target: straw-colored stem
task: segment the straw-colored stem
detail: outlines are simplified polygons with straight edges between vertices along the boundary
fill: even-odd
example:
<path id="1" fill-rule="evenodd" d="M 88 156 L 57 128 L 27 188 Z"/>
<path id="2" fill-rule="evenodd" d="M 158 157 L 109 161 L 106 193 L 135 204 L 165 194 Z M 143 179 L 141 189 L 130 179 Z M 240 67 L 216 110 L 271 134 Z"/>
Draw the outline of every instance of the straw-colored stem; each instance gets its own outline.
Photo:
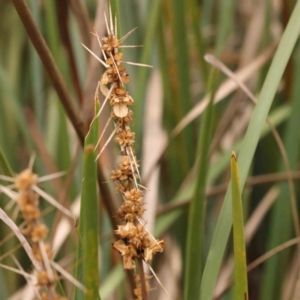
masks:
<path id="1" fill-rule="evenodd" d="M 146 282 L 144 270 L 143 264 L 143 260 L 140 258 L 138 258 L 139 271 L 141 284 L 142 298 L 142 300 L 148 300 L 148 296 L 146 286 Z"/>

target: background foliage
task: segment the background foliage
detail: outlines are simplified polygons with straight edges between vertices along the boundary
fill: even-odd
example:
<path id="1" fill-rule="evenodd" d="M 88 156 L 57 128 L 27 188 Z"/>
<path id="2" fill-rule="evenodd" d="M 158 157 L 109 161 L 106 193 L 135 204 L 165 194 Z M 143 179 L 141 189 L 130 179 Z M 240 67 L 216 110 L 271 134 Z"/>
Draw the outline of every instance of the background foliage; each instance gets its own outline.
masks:
<path id="1" fill-rule="evenodd" d="M 123 35 L 135 27 L 139 27 L 126 41 L 127 45 L 143 45 L 143 47 L 123 49 L 125 61 L 152 64 L 154 69 L 126 66 L 131 78 L 128 88 L 135 101 L 133 128 L 137 134 L 135 147 L 141 166 L 144 185 L 148 187 L 146 221 L 157 238 L 166 238 L 165 253 L 156 256 L 153 266 L 172 299 L 197 299 L 206 292 L 209 300 L 210 291 L 196 291 L 197 296 L 187 296 L 199 282 L 188 276 L 190 266 L 196 266 L 201 278 L 207 259 L 230 178 L 230 157 L 232 149 L 237 152 L 240 171 L 246 180 L 242 195 L 244 213 L 247 260 L 249 264 L 270 250 L 297 236 L 299 232 L 297 201 L 299 197 L 300 91 L 300 41 L 293 47 L 300 30 L 295 27 L 286 27 L 297 1 L 253 1 L 169 0 L 135 1 L 119 1 L 120 34 Z M 81 184 L 83 153 L 80 141 L 38 56 L 32 45 L 11 1 L 0 0 L 0 148 L 15 173 L 26 168 L 32 154 L 36 153 L 34 171 L 42 176 L 66 169 L 66 176 L 42 186 L 69 208 L 81 193 Z M 103 12 L 108 9 L 106 1 L 87 0 L 39 1 L 27 0 L 28 4 L 35 20 L 52 54 L 77 110 L 84 121 L 86 131 L 93 116 L 95 88 L 103 70 L 98 61 L 82 48 L 82 42 L 100 56 L 100 50 L 96 39 L 90 32 L 96 30 L 101 37 L 106 33 Z M 104 175 L 100 189 L 112 198 L 101 196 L 100 257 L 100 299 L 124 299 L 127 291 L 119 256 L 110 248 L 113 237 L 112 219 L 107 210 L 121 203 L 110 183 L 106 182 L 112 169 L 116 166 L 117 150 L 112 142 L 101 157 L 101 169 Z M 299 281 L 299 255 L 295 244 L 263 262 L 248 273 L 249 299 L 294 299 Z M 232 300 L 233 254 L 232 239 L 230 235 L 225 251 L 220 269 L 215 265 L 212 271 L 220 275 L 214 290 L 215 298 Z M 205 53 L 212 53 L 236 74 L 259 100 L 260 109 L 251 117 L 255 106 L 243 90 L 237 88 L 237 84 L 228 83 L 228 76 L 221 72 L 213 76 L 211 65 L 204 60 Z M 68 229 L 66 237 L 57 254 L 58 260 L 71 274 L 76 266 L 77 236 L 75 229 Z M 1 299 L 6 299 L 25 284 L 23 278 L 7 271 L 0 270 Z M 44 217 L 54 236 L 61 234 L 56 232 L 61 215 L 53 210 Z M 284 151 L 280 149 L 272 131 L 264 122 L 263 110 L 280 135 Z M 166 295 L 153 279 L 150 299 L 166 299 Z M 281 47 L 286 50 L 270 68 L 275 51 L 285 29 L 286 38 Z M 18 241 L 11 239 L 5 243 L 1 242 L 0 257 L 16 246 Z M 30 264 L 22 250 L 17 250 L 16 255 L 24 268 L 29 268 Z M 100 117 L 100 133 L 110 114 L 108 107 Z M 250 128 L 259 141 L 256 148 L 252 139 L 246 141 Z M 66 295 L 72 295 L 74 287 L 62 281 Z M 1 241 L 8 235 L 8 229 L 1 225 Z M 256 150 L 253 158 L 247 151 L 252 144 Z M 5 207 L 7 199 L 1 195 L 1 207 Z M 191 225 L 191 219 L 198 217 L 200 223 Z M 3 262 L 13 266 L 13 261 L 6 257 Z M 203 103 L 210 101 L 219 103 L 206 107 Z M 255 117 L 261 117 L 262 132 Z M 114 130 L 112 123 L 105 138 Z M 1 173 L 9 172 L 1 164 Z M 269 70 L 269 87 L 265 80 Z M 188 122 L 177 124 L 187 116 Z M 193 211 L 187 211 L 191 200 Z M 265 90 L 274 92 L 275 96 L 267 94 Z M 239 161 L 239 149 L 244 160 Z M 300 17 L 295 8 L 295 18 Z M 218 247 L 218 239 L 212 244 Z M 224 241 L 227 234 L 224 226 Z"/>

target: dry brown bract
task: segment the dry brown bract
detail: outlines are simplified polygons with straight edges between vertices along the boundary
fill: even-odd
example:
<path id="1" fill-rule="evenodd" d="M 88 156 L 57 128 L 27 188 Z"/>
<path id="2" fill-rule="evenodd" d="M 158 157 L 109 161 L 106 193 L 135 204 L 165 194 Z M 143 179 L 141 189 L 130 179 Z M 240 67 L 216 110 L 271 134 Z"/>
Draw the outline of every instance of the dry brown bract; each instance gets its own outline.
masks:
<path id="1" fill-rule="evenodd" d="M 135 133 L 131 132 L 130 127 L 126 126 L 125 129 L 119 129 L 117 133 L 117 138 L 116 136 L 115 140 L 121 147 L 130 147 L 134 144 L 135 140 Z"/>
<path id="2" fill-rule="evenodd" d="M 31 189 L 31 187 L 37 183 L 37 179 L 38 179 L 37 175 L 32 173 L 33 172 L 29 169 L 26 169 L 16 176 L 15 181 L 16 187 L 19 191 L 23 191 Z"/>

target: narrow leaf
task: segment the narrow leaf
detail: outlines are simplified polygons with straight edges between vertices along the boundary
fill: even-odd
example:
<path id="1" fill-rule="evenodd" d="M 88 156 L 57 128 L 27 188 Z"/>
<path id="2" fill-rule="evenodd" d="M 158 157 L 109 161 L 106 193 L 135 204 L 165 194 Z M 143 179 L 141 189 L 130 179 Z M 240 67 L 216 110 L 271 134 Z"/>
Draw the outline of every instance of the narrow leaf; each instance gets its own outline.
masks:
<path id="1" fill-rule="evenodd" d="M 231 158 L 231 177 L 232 199 L 233 230 L 234 248 L 234 263 L 235 285 L 235 300 L 249 300 L 248 293 L 247 275 L 246 258 L 246 252 L 245 248 L 244 227 L 243 214 L 239 175 L 236 155 L 233 151 Z"/>
<path id="2" fill-rule="evenodd" d="M 14 177 L 14 174 L 1 148 L 0 149 L 0 174 L 6 175 L 7 176 Z"/>
<path id="3" fill-rule="evenodd" d="M 176 209 L 158 217 L 156 221 L 155 232 L 155 236 L 160 236 L 183 214 L 183 209 Z M 224 151 L 216 161 L 211 163 L 208 173 L 207 179 L 208 185 L 220 175 L 228 165 L 228 157 L 231 153 L 228 151 Z M 195 188 L 196 180 L 193 180 L 190 184 L 179 189 L 177 193 L 170 203 L 179 203 L 191 198 L 192 198 Z M 270 114 L 269 118 L 274 126 L 278 126 L 290 116 L 290 110 L 288 106 L 282 106 L 282 107 L 274 111 Z M 265 124 L 264 128 L 260 136 L 260 140 L 264 138 L 270 131 L 270 128 Z M 240 149 L 242 141 L 238 140 L 233 146 L 233 147 L 238 153 L 238 149 Z"/>
<path id="4" fill-rule="evenodd" d="M 262 129 L 283 73 L 292 51 L 299 35 L 300 29 L 300 2 L 298 1 L 287 26 L 275 55 L 260 94 L 259 99 L 254 111 L 245 137 L 240 152 L 240 168 L 241 189 L 243 189 L 260 135 Z M 206 263 L 200 287 L 200 300 L 211 300 L 226 246 L 231 228 L 232 223 L 231 198 L 231 187 L 228 188 L 224 202 L 216 228 L 211 246 Z"/>
<path id="5" fill-rule="evenodd" d="M 207 173 L 208 163 L 208 157 L 211 140 L 213 114 L 214 86 L 216 75 L 214 70 L 211 70 L 209 82 L 209 86 L 212 91 L 212 95 L 207 109 L 204 114 L 200 132 L 198 148 L 199 165 L 197 173 L 195 190 L 189 209 L 188 227 L 187 236 L 187 243 L 185 272 L 185 276 L 184 299 L 188 300 L 191 299 L 197 299 L 199 296 L 199 285 L 203 268 L 203 247 L 205 218 L 206 198 L 205 192 L 208 172 Z"/>
<path id="6" fill-rule="evenodd" d="M 294 233 L 291 203 L 288 199 L 290 198 L 290 190 L 287 183 L 280 184 L 280 193 L 274 205 L 270 218 L 270 225 L 267 238 L 267 250 L 272 249 L 290 239 Z M 300 78 L 300 45 L 298 44 L 295 52 L 293 61 L 295 73 L 294 74 L 294 88 L 291 100 L 291 115 L 287 121 L 283 136 L 283 140 L 291 168 L 296 170 L 299 159 L 300 150 L 299 146 L 295 146 L 295 141 L 300 141 L 300 131 L 297 129 L 300 128 L 300 120 L 299 116 L 300 108 L 300 97 L 299 99 L 300 88 L 299 84 Z M 263 273 L 262 288 L 260 299 L 267 300 L 272 300 L 279 295 L 282 288 L 285 276 L 285 270 L 290 253 L 287 252 L 284 254 L 274 256 L 266 262 Z M 281 160 L 277 170 L 280 172 L 285 171 L 285 167 Z M 276 270 L 281 270 L 280 274 Z"/>
<path id="7" fill-rule="evenodd" d="M 94 300 L 99 298 L 98 290 L 99 286 L 98 257 L 99 233 L 99 208 L 97 188 L 97 165 L 95 161 L 97 153 L 94 151 L 98 136 L 99 118 L 95 118 L 92 123 L 90 129 L 85 139 L 84 150 L 83 172 L 82 183 L 81 206 L 78 232 L 79 234 L 79 238 L 77 262 L 77 279 L 86 287 L 87 291 L 84 295 L 81 290 L 76 290 L 75 299 Z M 99 109 L 99 104 L 95 104 L 97 113 Z"/>

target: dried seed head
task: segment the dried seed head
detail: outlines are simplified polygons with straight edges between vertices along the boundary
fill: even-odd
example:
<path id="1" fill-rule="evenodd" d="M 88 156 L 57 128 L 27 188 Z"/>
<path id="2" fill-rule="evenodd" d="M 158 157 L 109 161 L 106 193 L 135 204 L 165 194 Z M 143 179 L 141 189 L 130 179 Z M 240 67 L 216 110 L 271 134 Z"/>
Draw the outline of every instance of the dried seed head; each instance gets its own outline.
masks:
<path id="1" fill-rule="evenodd" d="M 45 225 L 40 223 L 39 219 L 41 214 L 39 207 L 39 195 L 35 192 L 33 188 L 38 182 L 38 178 L 36 174 L 33 174 L 31 170 L 27 169 L 16 176 L 15 182 L 19 193 L 18 192 L 17 202 L 22 215 L 26 222 L 26 226 L 22 231 L 28 238 L 32 246 L 32 251 L 36 261 L 40 263 L 41 269 L 36 273 L 37 285 L 40 286 L 45 286 L 49 287 L 55 284 L 57 277 L 53 274 L 52 270 L 48 270 L 46 267 L 46 260 L 52 260 L 52 252 L 49 244 L 44 244 L 43 239 L 45 239 L 48 233 L 48 229 Z M 55 289 L 53 289 L 53 294 L 43 294 L 41 299 L 47 300 L 49 296 L 53 300 L 66 300 L 66 298 L 55 295 Z M 41 252 L 45 250 L 45 253 Z"/>
<path id="2" fill-rule="evenodd" d="M 123 72 L 119 75 L 121 75 L 122 82 L 125 84 L 128 84 L 131 80 L 128 74 L 124 72 Z"/>
<path id="3" fill-rule="evenodd" d="M 123 57 L 123 53 L 121 52 L 117 53 L 114 55 L 114 60 L 117 62 L 121 61 Z"/>
<path id="4" fill-rule="evenodd" d="M 139 275 L 135 275 L 136 290 L 135 288 L 134 290 L 134 294 L 138 297 L 134 300 L 142 300 L 142 295 L 141 284 L 141 280 Z M 146 281 L 146 291 L 149 291 L 150 290 L 150 286 L 147 280 L 149 279 L 149 275 L 148 277 L 145 273 Z"/>
<path id="5" fill-rule="evenodd" d="M 120 164 L 119 163 L 119 168 L 116 170 L 112 170 L 111 173 L 111 181 L 115 181 L 118 180 L 122 181 L 132 179 L 134 175 L 132 169 L 131 170 L 130 158 L 127 156 L 123 156 L 123 158 Z"/>
<path id="6" fill-rule="evenodd" d="M 124 193 L 126 189 L 126 185 L 125 187 L 123 183 L 122 185 L 117 185 L 115 188 L 116 192 L 119 193 Z"/>
<path id="7" fill-rule="evenodd" d="M 36 206 L 29 204 L 25 204 L 27 205 L 20 206 L 20 211 L 22 212 L 23 218 L 27 221 L 32 221 L 36 220 L 40 218 L 40 209 Z"/>
<path id="8" fill-rule="evenodd" d="M 133 111 L 129 109 L 127 115 L 125 117 L 121 118 L 117 116 L 116 115 L 113 111 L 111 114 L 112 119 L 117 120 L 117 123 L 118 127 L 122 127 L 123 124 L 127 125 L 131 123 L 132 121 Z"/>
<path id="9" fill-rule="evenodd" d="M 122 172 L 127 174 L 131 173 L 130 160 L 131 159 L 127 156 L 123 156 L 121 163 L 119 164 L 119 168 L 120 168 Z"/>
<path id="10" fill-rule="evenodd" d="M 136 133 L 131 132 L 130 128 L 127 126 L 126 125 L 125 130 L 121 129 L 118 131 L 117 136 L 115 139 L 116 142 L 122 147 L 129 147 L 133 145 L 134 144 L 135 134 Z"/>
<path id="11" fill-rule="evenodd" d="M 145 210 L 143 207 L 144 204 L 142 200 L 140 201 L 134 201 L 125 200 L 119 209 L 117 213 L 117 218 L 118 216 L 121 220 L 126 221 L 133 222 L 138 215 L 138 217 L 142 216 Z"/>
<path id="12" fill-rule="evenodd" d="M 31 237 L 31 241 L 35 243 L 40 241 L 46 238 L 47 235 L 49 230 L 48 229 L 44 224 L 40 224 L 34 227 L 33 227 L 30 233 Z"/>
<path id="13" fill-rule="evenodd" d="M 101 84 L 106 85 L 110 83 L 114 83 L 114 87 L 109 96 L 109 102 L 112 108 L 111 118 L 115 120 L 116 132 L 115 140 L 121 147 L 120 153 L 123 158 L 117 169 L 111 171 L 111 180 L 119 183 L 116 186 L 116 191 L 122 194 L 124 201 L 116 215 L 123 221 L 125 225 L 119 225 L 115 233 L 122 238 L 113 244 L 113 248 L 119 252 L 123 258 L 123 264 L 125 269 L 131 269 L 135 267 L 135 258 L 141 258 L 149 262 L 155 253 L 163 251 L 163 240 L 156 240 L 146 231 L 145 227 L 137 222 L 138 218 L 142 216 L 144 212 L 143 192 L 138 189 L 137 179 L 139 179 L 138 168 L 139 166 L 135 157 L 135 152 L 132 146 L 135 141 L 135 133 L 131 131 L 129 125 L 132 121 L 133 112 L 128 108 L 135 102 L 127 91 L 124 85 L 130 82 L 130 78 L 122 64 L 123 54 L 118 52 L 120 42 L 114 34 L 108 34 L 108 36 L 103 38 L 103 44 L 102 48 L 108 56 L 106 63 L 108 66 L 106 71 L 101 78 Z M 142 299 L 139 279 L 136 279 L 137 285 L 135 292 L 137 299 Z M 107 97 L 109 91 L 105 91 L 104 95 Z M 127 36 L 127 35 L 122 38 L 122 42 Z M 146 289 L 149 290 L 149 284 Z"/>
<path id="14" fill-rule="evenodd" d="M 164 246 L 164 240 L 160 239 L 161 240 L 154 240 L 152 239 L 150 246 L 145 248 L 144 253 L 144 258 L 146 262 L 148 262 L 152 260 L 154 254 L 158 253 L 159 252 L 163 252 Z"/>
<path id="15" fill-rule="evenodd" d="M 38 176 L 35 173 L 34 175 L 30 169 L 26 169 L 17 175 L 15 180 L 16 188 L 20 191 L 28 190 L 29 189 L 34 185 L 37 183 Z"/>
<path id="16" fill-rule="evenodd" d="M 118 230 L 115 230 L 115 233 L 121 237 L 122 239 L 127 238 L 131 238 L 135 236 L 136 234 L 136 228 L 133 222 L 127 222 L 126 225 L 118 226 Z"/>
<path id="17" fill-rule="evenodd" d="M 113 57 L 109 57 L 106 61 L 107 64 L 112 66 L 113 65 L 116 63 L 117 63 L 122 60 L 123 54 L 124 53 L 116 53 Z"/>
<path id="18" fill-rule="evenodd" d="M 102 38 L 103 42 L 102 50 L 103 50 L 109 55 L 115 49 L 113 48 L 118 48 L 120 46 L 120 42 L 118 40 L 115 35 L 111 34 L 109 34 L 108 37 L 104 37 Z"/>
<path id="19" fill-rule="evenodd" d="M 119 252 L 123 257 L 123 263 L 124 269 L 131 269 L 135 268 L 135 258 L 137 258 L 137 253 L 134 247 L 130 244 L 126 245 L 123 240 L 119 240 L 113 244 L 113 248 Z"/>
<path id="20" fill-rule="evenodd" d="M 112 170 L 111 173 L 111 181 L 115 181 L 120 180 L 120 179 L 122 175 L 121 171 L 119 170 Z"/>
<path id="21" fill-rule="evenodd" d="M 144 253 L 144 249 L 147 248 L 150 242 L 150 236 L 143 226 L 140 224 L 138 224 L 136 228 L 136 232 L 135 236 L 129 241 L 133 244 L 140 254 L 142 254 Z"/>
<path id="22" fill-rule="evenodd" d="M 117 65 L 117 68 L 114 66 L 107 68 L 107 71 L 106 71 L 108 75 L 118 75 L 118 71 L 119 73 L 123 73 L 125 70 L 125 66 L 121 65 Z"/>
<path id="23" fill-rule="evenodd" d="M 123 104 L 123 97 L 117 96 L 113 94 L 112 96 L 111 94 L 110 101 L 110 105 L 113 106 L 117 104 Z"/>
<path id="24" fill-rule="evenodd" d="M 121 88 L 116 88 L 114 91 L 114 93 L 118 96 L 123 96 L 128 95 L 128 93 L 125 89 Z"/>
<path id="25" fill-rule="evenodd" d="M 29 204 L 36 206 L 40 205 L 39 204 L 38 198 L 39 198 L 38 194 L 31 190 L 28 190 L 24 191 L 18 195 L 17 201 L 20 207 L 21 210 L 22 208 L 22 206 Z"/>
<path id="26" fill-rule="evenodd" d="M 114 63 L 114 62 L 113 58 L 109 57 L 110 58 L 106 59 L 105 63 L 106 61 L 106 64 L 111 65 L 115 64 Z"/>
<path id="27" fill-rule="evenodd" d="M 142 202 L 143 191 L 141 191 L 137 189 L 133 188 L 135 189 L 132 189 L 124 194 L 124 195 L 127 201 L 128 200 L 134 202 Z"/>
<path id="28" fill-rule="evenodd" d="M 33 244 L 32 248 L 33 252 L 33 253 L 35 257 L 38 262 L 43 262 L 43 257 L 41 251 L 41 250 L 38 244 Z M 51 260 L 53 255 L 51 248 L 49 244 L 45 244 L 45 249 L 48 259 Z"/>

